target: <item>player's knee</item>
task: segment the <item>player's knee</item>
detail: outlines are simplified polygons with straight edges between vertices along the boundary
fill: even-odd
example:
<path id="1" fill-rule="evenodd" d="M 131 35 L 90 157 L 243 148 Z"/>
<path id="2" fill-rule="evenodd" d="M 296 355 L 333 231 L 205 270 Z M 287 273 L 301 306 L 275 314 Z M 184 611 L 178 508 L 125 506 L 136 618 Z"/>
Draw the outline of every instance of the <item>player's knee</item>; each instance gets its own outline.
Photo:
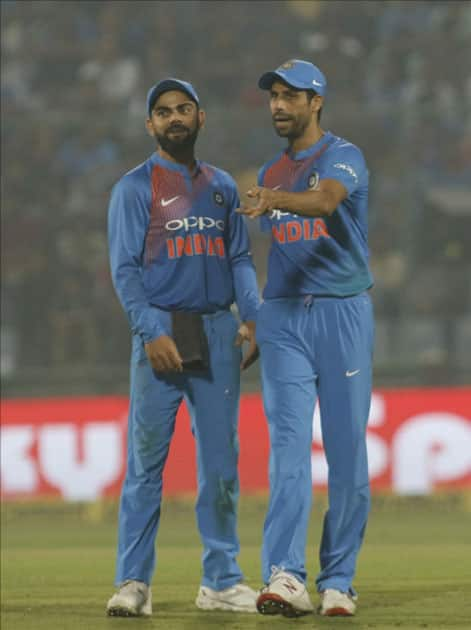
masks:
<path id="1" fill-rule="evenodd" d="M 222 518 L 228 514 L 235 513 L 239 494 L 239 482 L 237 476 L 230 478 L 226 478 L 219 476 L 214 476 L 212 480 L 206 480 L 202 487 L 203 495 L 200 495 L 200 500 L 203 504 L 207 501 L 204 499 L 205 489 L 208 490 L 212 499 L 206 504 L 212 504 L 212 509 Z"/>

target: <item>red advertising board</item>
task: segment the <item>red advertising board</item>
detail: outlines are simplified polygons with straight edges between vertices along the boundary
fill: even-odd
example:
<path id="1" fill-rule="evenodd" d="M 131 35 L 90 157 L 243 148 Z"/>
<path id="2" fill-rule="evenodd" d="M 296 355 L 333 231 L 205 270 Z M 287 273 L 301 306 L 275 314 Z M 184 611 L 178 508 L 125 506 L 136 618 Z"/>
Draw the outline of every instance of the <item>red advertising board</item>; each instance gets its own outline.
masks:
<path id="1" fill-rule="evenodd" d="M 1 491 L 3 500 L 25 497 L 60 496 L 70 500 L 88 500 L 103 496 L 117 496 L 126 470 L 126 432 L 128 399 L 123 397 L 5 400 L 1 402 Z M 376 390 L 373 395 L 368 428 L 368 448 L 370 477 L 373 490 L 385 490 L 403 494 L 427 494 L 442 488 L 471 488 L 471 388 Z M 260 394 L 242 396 L 240 418 L 240 469 L 241 491 L 247 493 L 268 490 L 268 433 Z M 164 475 L 164 494 L 194 493 L 196 487 L 195 450 L 186 407 L 182 407 L 177 418 L 176 429 Z M 313 420 L 312 468 L 314 488 L 326 488 L 327 468 L 322 448 L 317 408 Z"/>

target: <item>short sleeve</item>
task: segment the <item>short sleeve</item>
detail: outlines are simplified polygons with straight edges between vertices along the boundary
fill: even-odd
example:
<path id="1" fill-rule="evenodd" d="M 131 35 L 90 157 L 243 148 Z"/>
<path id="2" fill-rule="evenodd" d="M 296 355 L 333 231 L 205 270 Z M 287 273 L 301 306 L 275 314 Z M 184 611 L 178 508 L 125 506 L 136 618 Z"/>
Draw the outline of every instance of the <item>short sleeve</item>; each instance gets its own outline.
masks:
<path id="1" fill-rule="evenodd" d="M 353 193 L 365 180 L 368 174 L 366 163 L 362 153 L 359 148 L 352 144 L 347 143 L 334 152 L 330 160 L 323 170 L 322 179 L 335 179 L 344 185 L 349 194 Z"/>

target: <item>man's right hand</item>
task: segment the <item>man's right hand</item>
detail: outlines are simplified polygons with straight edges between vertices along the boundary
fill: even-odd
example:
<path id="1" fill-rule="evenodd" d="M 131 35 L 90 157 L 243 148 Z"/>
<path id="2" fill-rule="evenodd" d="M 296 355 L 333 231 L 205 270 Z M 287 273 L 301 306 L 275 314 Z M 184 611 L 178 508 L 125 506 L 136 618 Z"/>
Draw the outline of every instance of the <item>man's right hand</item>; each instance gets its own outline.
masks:
<path id="1" fill-rule="evenodd" d="M 182 359 L 174 341 L 170 336 L 162 335 L 145 344 L 145 350 L 153 369 L 158 372 L 182 372 Z"/>

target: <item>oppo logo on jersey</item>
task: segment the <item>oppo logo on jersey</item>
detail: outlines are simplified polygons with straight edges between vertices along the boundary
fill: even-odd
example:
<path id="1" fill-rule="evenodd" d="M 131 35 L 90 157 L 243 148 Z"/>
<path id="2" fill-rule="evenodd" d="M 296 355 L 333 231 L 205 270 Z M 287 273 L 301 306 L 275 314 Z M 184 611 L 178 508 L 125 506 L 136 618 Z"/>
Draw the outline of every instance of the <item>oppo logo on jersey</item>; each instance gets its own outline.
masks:
<path id="1" fill-rule="evenodd" d="M 214 227 L 222 232 L 226 226 L 224 220 L 216 220 L 210 217 L 202 216 L 199 217 L 195 216 L 190 216 L 182 219 L 172 219 L 165 224 L 165 228 L 170 231 L 175 231 L 183 229 L 183 230 L 188 231 L 193 228 L 202 231 L 206 229 Z"/>
<path id="2" fill-rule="evenodd" d="M 281 220 L 282 217 L 290 215 L 293 217 L 297 217 L 298 215 L 287 212 L 285 212 L 279 209 L 273 209 L 268 217 L 272 220 Z"/>

